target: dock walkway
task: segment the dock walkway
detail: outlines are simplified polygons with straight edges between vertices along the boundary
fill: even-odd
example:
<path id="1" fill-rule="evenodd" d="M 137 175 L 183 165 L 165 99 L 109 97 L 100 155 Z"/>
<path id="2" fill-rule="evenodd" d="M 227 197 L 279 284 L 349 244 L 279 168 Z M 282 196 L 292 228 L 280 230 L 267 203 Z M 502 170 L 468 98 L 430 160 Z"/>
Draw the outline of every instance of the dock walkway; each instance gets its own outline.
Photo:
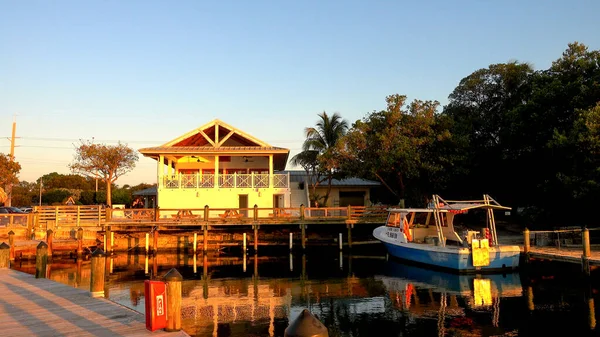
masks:
<path id="1" fill-rule="evenodd" d="M 145 319 L 142 314 L 118 304 L 102 298 L 92 298 L 89 292 L 46 279 L 37 279 L 32 275 L 8 269 L 0 269 L 0 324 L 2 336 L 151 336 L 155 337 L 168 336 L 190 336 L 183 331 L 170 333 L 160 330 L 153 332 L 148 331 L 145 326 Z"/>

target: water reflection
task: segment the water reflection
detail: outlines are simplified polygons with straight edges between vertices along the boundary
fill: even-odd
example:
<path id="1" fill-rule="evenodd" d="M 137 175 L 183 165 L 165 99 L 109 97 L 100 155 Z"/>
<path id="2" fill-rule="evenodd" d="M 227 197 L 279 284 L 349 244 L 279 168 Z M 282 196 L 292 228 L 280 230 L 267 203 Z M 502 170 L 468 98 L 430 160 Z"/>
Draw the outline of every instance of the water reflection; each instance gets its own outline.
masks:
<path id="1" fill-rule="evenodd" d="M 546 330 L 548 335 L 561 331 L 575 335 L 596 333 L 597 291 L 588 283 L 586 287 L 577 287 L 572 279 L 560 283 L 557 276 L 529 275 L 521 282 L 521 275 L 517 273 L 502 275 L 456 275 L 402 264 L 377 257 L 346 256 L 336 252 L 332 254 L 292 255 L 282 257 L 164 254 L 156 256 L 132 255 L 117 255 L 107 260 L 107 285 L 105 293 L 110 299 L 140 312 L 144 311 L 143 279 L 159 279 L 172 268 L 177 268 L 183 276 L 182 324 L 187 333 L 199 336 L 281 336 L 290 321 L 306 307 L 328 327 L 330 336 L 455 336 L 504 335 L 535 336 Z M 89 291 L 90 284 L 90 261 L 55 261 L 49 267 L 49 278 Z M 14 267 L 30 273 L 36 272 L 33 262 L 24 262 Z M 567 320 L 571 323 L 566 330 L 563 323 Z"/>

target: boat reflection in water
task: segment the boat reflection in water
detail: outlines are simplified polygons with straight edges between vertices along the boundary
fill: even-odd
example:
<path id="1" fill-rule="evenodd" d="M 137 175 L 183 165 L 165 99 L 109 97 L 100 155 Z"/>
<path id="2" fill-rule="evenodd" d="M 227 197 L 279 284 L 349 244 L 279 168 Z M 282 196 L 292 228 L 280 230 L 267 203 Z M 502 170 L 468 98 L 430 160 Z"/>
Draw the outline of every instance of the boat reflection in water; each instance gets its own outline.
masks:
<path id="1" fill-rule="evenodd" d="M 501 299 L 522 297 L 522 289 L 519 273 L 479 275 L 475 274 L 456 274 L 436 271 L 411 265 L 407 265 L 391 260 L 385 265 L 385 274 L 374 277 L 383 282 L 393 302 L 395 307 L 417 317 L 435 317 L 438 321 L 438 333 L 441 337 L 446 334 L 448 328 L 461 331 L 461 335 L 470 335 L 476 327 L 475 321 L 467 317 L 470 312 L 489 313 L 491 325 L 495 328 L 499 328 L 500 308 Z M 424 296 L 426 300 L 426 305 L 422 306 Z"/>
<path id="2" fill-rule="evenodd" d="M 165 254 L 147 258 L 142 255 L 117 255 L 107 261 L 107 280 L 105 294 L 109 299 L 140 312 L 144 311 L 144 279 L 160 279 L 172 268 L 176 268 L 184 277 L 182 288 L 182 323 L 185 331 L 196 336 L 282 336 L 286 327 L 303 309 L 308 308 L 329 330 L 329 336 L 425 336 L 536 335 L 541 325 L 560 330 L 564 324 L 551 318 L 556 313 L 543 310 L 549 301 L 571 300 L 581 295 L 570 288 L 562 288 L 549 295 L 543 292 L 543 280 L 525 286 L 526 294 L 535 294 L 535 302 L 544 306 L 535 306 L 533 300 L 525 300 L 518 273 L 487 275 L 463 275 L 439 272 L 409 265 L 379 257 L 344 256 L 336 254 L 291 255 L 283 257 L 244 256 L 239 257 Z M 90 289 L 90 261 L 52 261 L 48 278 L 84 289 Z M 572 318 L 588 316 L 588 302 L 580 308 L 559 306 L 561 315 Z M 36 270 L 33 262 L 16 263 L 13 268 L 31 273 Z M 571 325 L 571 331 L 590 331 L 587 324 Z"/>

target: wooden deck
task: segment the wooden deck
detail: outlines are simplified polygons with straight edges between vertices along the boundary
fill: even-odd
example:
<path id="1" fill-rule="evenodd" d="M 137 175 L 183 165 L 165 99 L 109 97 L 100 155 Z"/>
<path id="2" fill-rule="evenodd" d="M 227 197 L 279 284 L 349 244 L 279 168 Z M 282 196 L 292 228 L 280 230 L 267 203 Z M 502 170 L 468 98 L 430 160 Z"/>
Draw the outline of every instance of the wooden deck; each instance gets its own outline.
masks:
<path id="1" fill-rule="evenodd" d="M 1 335 L 6 336 L 170 336 L 189 336 L 184 332 L 167 332 L 160 330 L 153 332 L 146 330 L 144 316 L 135 311 L 105 299 L 92 298 L 87 291 L 70 287 L 47 279 L 36 279 L 31 275 L 8 269 L 0 269 L 0 326 L 2 330 Z"/>
<path id="2" fill-rule="evenodd" d="M 581 264 L 582 258 L 582 248 L 563 248 L 559 249 L 555 247 L 538 247 L 532 246 L 530 249 L 530 258 L 535 259 L 541 259 L 562 262 L 574 263 Z M 590 265 L 600 265 L 600 251 L 596 250 L 591 250 Z"/>

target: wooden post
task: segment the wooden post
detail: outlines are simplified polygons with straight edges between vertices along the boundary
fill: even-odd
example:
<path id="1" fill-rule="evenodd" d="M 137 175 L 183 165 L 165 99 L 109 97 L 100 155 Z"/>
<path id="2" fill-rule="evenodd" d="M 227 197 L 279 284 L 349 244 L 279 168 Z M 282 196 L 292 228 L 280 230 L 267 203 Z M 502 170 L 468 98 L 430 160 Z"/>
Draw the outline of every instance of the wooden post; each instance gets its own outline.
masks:
<path id="1" fill-rule="evenodd" d="M 154 221 L 157 222 L 160 220 L 160 210 L 158 206 L 158 204 L 155 209 L 154 216 Z"/>
<path id="2" fill-rule="evenodd" d="M 289 247 L 290 251 L 292 251 L 293 245 L 293 234 L 291 231 L 289 234 Z"/>
<path id="3" fill-rule="evenodd" d="M 167 284 L 166 290 L 167 296 L 167 319 L 165 331 L 170 332 L 180 331 L 182 326 L 181 321 L 182 286 L 183 277 L 174 267 L 165 275 L 164 280 Z"/>
<path id="4" fill-rule="evenodd" d="M 47 229 L 47 234 L 46 239 L 48 247 L 48 256 L 51 257 L 52 257 L 53 253 L 53 232 L 50 228 L 48 231 Z"/>
<path id="5" fill-rule="evenodd" d="M 245 256 L 247 248 L 246 247 L 246 241 L 247 237 L 246 233 L 243 233 L 243 252 L 242 252 Z"/>
<path id="6" fill-rule="evenodd" d="M 36 250 L 36 271 L 35 278 L 46 278 L 46 272 L 48 256 L 48 245 L 44 242 L 40 242 L 37 247 Z"/>
<path id="7" fill-rule="evenodd" d="M 258 225 L 254 225 L 254 254 L 257 254 L 258 248 L 258 231 L 259 227 Z"/>
<path id="8" fill-rule="evenodd" d="M 590 245 L 589 230 L 585 227 L 582 232 L 583 256 L 582 254 L 582 269 L 584 273 L 586 276 L 590 276 L 591 269 L 590 266 L 590 262 L 591 252 Z"/>
<path id="9" fill-rule="evenodd" d="M 351 205 L 348 205 L 347 208 L 347 219 L 350 220 L 352 219 L 352 210 Z"/>
<path id="10" fill-rule="evenodd" d="M 7 245 L 4 241 L 0 246 L 0 269 L 5 269 L 10 268 L 10 256 L 11 246 Z"/>
<path id="11" fill-rule="evenodd" d="M 78 228 L 80 225 L 80 206 L 77 206 L 76 224 Z"/>
<path id="12" fill-rule="evenodd" d="M 112 219 L 112 209 L 107 207 L 106 209 L 105 207 L 105 214 L 106 222 L 110 222 Z"/>
<path id="13" fill-rule="evenodd" d="M 92 253 L 91 260 L 91 270 L 90 287 L 91 297 L 103 297 L 104 293 L 106 261 L 106 255 L 102 249 L 98 248 Z"/>
<path id="14" fill-rule="evenodd" d="M 204 299 L 208 299 L 208 295 L 209 291 L 208 286 L 208 258 L 206 253 L 204 253 L 203 258 L 203 274 L 202 278 L 203 282 L 203 297 Z"/>
<path id="15" fill-rule="evenodd" d="M 209 221 L 209 207 L 210 206 L 206 205 L 204 207 L 204 221 Z"/>
<path id="16" fill-rule="evenodd" d="M 83 228 L 80 227 L 77 231 L 78 246 L 77 251 L 77 256 L 80 257 L 83 255 Z"/>
<path id="17" fill-rule="evenodd" d="M 305 250 L 306 246 L 306 229 L 305 231 L 306 225 L 302 224 L 300 225 L 301 229 L 301 237 L 302 243 L 301 241 L 302 247 L 302 249 Z"/>
<path id="18" fill-rule="evenodd" d="M 529 311 L 534 311 L 535 309 L 534 301 L 533 296 L 533 291 L 532 286 L 528 286 L 527 289 L 526 295 L 527 299 L 527 306 Z"/>
<path id="19" fill-rule="evenodd" d="M 203 251 L 206 253 L 208 250 L 208 225 L 204 225 L 203 228 Z"/>
<path id="20" fill-rule="evenodd" d="M 593 331 L 596 327 L 596 318 L 594 300 L 594 296 L 593 291 L 590 285 L 587 285 L 586 290 L 585 292 L 588 306 L 588 321 L 589 329 Z"/>
<path id="21" fill-rule="evenodd" d="M 302 203 L 300 206 L 300 219 L 303 220 L 305 219 L 305 207 Z"/>
<path id="22" fill-rule="evenodd" d="M 348 246 L 350 250 L 352 247 L 352 229 L 353 225 L 352 224 L 348 224 L 347 227 L 348 232 L 348 236 L 347 241 L 348 239 Z"/>
<path id="23" fill-rule="evenodd" d="M 111 231 L 111 226 L 106 226 L 105 229 L 104 243 L 105 243 L 104 251 L 106 255 L 111 255 L 112 253 Z"/>
<path id="24" fill-rule="evenodd" d="M 255 222 L 258 221 L 258 206 L 255 204 L 254 206 L 253 219 Z"/>
<path id="25" fill-rule="evenodd" d="M 530 231 L 526 227 L 524 231 L 523 233 L 524 235 L 524 254 L 528 254 L 530 251 Z M 527 257 L 526 257 L 527 259 L 529 258 Z"/>
<path id="26" fill-rule="evenodd" d="M 198 233 L 194 232 L 193 243 L 193 250 L 194 256 L 197 252 L 197 234 Z"/>
<path id="27" fill-rule="evenodd" d="M 145 254 L 148 255 L 150 251 L 149 250 L 149 233 L 145 233 Z"/>
<path id="28" fill-rule="evenodd" d="M 338 233 L 338 238 L 339 250 L 342 251 L 343 247 L 343 240 L 342 233 Z"/>
<path id="29" fill-rule="evenodd" d="M 158 239 L 159 235 L 158 230 L 158 226 L 154 229 L 153 234 L 153 253 L 156 255 L 158 252 Z"/>
<path id="30" fill-rule="evenodd" d="M 8 232 L 9 238 L 10 254 L 10 261 L 14 261 L 15 257 L 14 240 L 14 234 L 15 234 L 12 230 Z"/>
<path id="31" fill-rule="evenodd" d="M 97 224 L 99 228 L 101 226 L 102 214 L 102 209 L 101 205 L 98 205 L 97 214 Z"/>
<path id="32" fill-rule="evenodd" d="M 33 239 L 34 241 L 35 233 L 35 229 L 39 227 L 40 214 L 38 212 L 35 216 L 35 222 L 32 226 L 31 231 L 28 236 L 29 237 L 30 235 L 32 241 Z"/>

